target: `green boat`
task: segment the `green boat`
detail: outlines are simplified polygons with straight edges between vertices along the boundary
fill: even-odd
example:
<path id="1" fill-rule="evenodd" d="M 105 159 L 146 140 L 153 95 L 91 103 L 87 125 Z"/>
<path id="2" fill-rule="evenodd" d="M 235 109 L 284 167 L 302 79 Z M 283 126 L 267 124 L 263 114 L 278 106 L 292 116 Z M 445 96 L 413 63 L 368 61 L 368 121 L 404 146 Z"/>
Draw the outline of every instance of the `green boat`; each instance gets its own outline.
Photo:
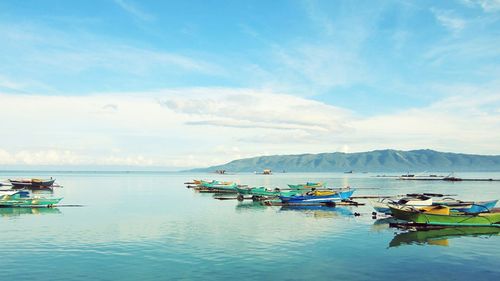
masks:
<path id="1" fill-rule="evenodd" d="M 213 189 L 222 190 L 233 190 L 238 186 L 237 183 L 223 183 L 216 181 L 212 182 L 203 182 L 202 181 L 201 188 Z"/>
<path id="2" fill-rule="evenodd" d="M 294 190 L 282 191 L 278 188 L 271 190 L 265 187 L 264 187 L 242 188 L 237 186 L 235 188 L 239 194 L 244 195 L 249 195 L 263 197 L 269 197 L 288 196 L 292 196 L 300 194 L 301 192 L 297 190 Z"/>
<path id="3" fill-rule="evenodd" d="M 500 208 L 496 208 L 487 213 L 470 214 L 464 213 L 450 213 L 449 215 L 439 214 L 431 214 L 420 211 L 413 208 L 401 207 L 395 205 L 391 205 L 390 208 L 393 216 L 398 219 L 409 221 L 419 224 L 427 225 L 448 226 L 489 226 L 500 227 Z"/>
<path id="4" fill-rule="evenodd" d="M 309 189 L 309 190 L 313 188 L 321 188 L 325 186 L 323 183 L 319 182 L 308 182 L 304 184 L 288 184 L 289 188 L 292 189 Z"/>
<path id="5" fill-rule="evenodd" d="M 54 205 L 60 202 L 63 198 L 48 198 L 36 196 L 34 197 L 21 197 L 20 193 L 15 193 L 17 194 L 3 196 L 0 202 L 0 207 L 49 207 Z"/>

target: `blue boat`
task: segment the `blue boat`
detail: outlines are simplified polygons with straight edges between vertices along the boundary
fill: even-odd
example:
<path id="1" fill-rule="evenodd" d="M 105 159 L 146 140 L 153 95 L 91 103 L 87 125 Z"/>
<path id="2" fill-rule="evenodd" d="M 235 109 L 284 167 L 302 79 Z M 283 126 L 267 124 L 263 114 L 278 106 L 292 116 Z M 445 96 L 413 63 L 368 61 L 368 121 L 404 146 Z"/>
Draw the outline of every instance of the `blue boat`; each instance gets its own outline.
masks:
<path id="1" fill-rule="evenodd" d="M 492 210 L 495 206 L 497 204 L 498 200 L 491 200 L 489 201 L 484 201 L 472 202 L 472 204 L 461 207 L 457 206 L 448 206 L 453 210 L 451 211 L 456 211 L 466 213 L 477 213 L 488 212 Z"/>
<path id="2" fill-rule="evenodd" d="M 286 204 L 291 203 L 295 204 L 308 203 L 308 204 L 313 203 L 325 203 L 345 200 L 349 199 L 355 191 L 354 189 L 348 189 L 350 190 L 336 192 L 332 194 L 323 196 L 311 195 L 288 196 L 280 196 L 281 201 Z"/>

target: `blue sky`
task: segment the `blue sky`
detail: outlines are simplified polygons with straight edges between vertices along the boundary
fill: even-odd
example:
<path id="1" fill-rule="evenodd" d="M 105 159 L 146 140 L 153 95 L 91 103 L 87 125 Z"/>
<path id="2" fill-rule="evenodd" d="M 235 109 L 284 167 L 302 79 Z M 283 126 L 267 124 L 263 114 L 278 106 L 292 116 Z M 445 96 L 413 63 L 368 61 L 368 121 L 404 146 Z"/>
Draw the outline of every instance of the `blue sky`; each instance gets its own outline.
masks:
<path id="1" fill-rule="evenodd" d="M 103 0 L 96 1 L 1 1 L 0 9 L 0 102 L 6 110 L 0 111 L 1 129 L 12 132 L 0 144 L 0 165 L 123 165 L 175 167 L 203 166 L 254 155 L 339 151 L 358 151 L 387 148 L 407 149 L 428 148 L 475 153 L 500 154 L 496 129 L 500 128 L 500 69 L 500 0 L 412 1 L 169 1 Z M 19 106 L 53 108 L 49 114 L 19 113 Z"/>

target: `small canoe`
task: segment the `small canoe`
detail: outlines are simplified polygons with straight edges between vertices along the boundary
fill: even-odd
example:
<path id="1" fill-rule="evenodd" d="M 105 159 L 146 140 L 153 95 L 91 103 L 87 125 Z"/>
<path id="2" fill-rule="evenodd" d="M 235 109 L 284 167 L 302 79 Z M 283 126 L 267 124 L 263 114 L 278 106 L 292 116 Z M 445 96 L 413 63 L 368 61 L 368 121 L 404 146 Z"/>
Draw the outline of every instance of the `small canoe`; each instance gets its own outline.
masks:
<path id="1" fill-rule="evenodd" d="M 426 213 L 417 209 L 413 208 L 390 205 L 390 209 L 392 214 L 395 218 L 421 224 L 447 226 L 493 226 L 500 227 L 500 209 L 494 209 L 487 213 L 468 214 L 462 213 L 451 213 L 448 215 Z"/>

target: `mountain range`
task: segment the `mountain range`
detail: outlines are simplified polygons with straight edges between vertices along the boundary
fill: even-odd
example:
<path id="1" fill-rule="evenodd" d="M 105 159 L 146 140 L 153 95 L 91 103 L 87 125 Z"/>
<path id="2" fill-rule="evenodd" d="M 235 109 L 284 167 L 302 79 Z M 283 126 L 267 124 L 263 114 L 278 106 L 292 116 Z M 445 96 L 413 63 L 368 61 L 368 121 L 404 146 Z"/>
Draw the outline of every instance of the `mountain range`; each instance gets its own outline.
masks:
<path id="1" fill-rule="evenodd" d="M 331 153 L 264 156 L 235 160 L 225 164 L 216 166 L 191 170 L 198 172 L 211 172 L 217 170 L 225 170 L 229 172 L 260 172 L 266 168 L 276 172 L 344 172 L 348 171 L 365 172 L 422 172 L 426 171 L 443 172 L 474 171 L 500 171 L 500 155 L 479 155 L 442 152 L 426 149 L 406 151 L 387 149 L 366 152 L 350 153 L 337 152 Z"/>

